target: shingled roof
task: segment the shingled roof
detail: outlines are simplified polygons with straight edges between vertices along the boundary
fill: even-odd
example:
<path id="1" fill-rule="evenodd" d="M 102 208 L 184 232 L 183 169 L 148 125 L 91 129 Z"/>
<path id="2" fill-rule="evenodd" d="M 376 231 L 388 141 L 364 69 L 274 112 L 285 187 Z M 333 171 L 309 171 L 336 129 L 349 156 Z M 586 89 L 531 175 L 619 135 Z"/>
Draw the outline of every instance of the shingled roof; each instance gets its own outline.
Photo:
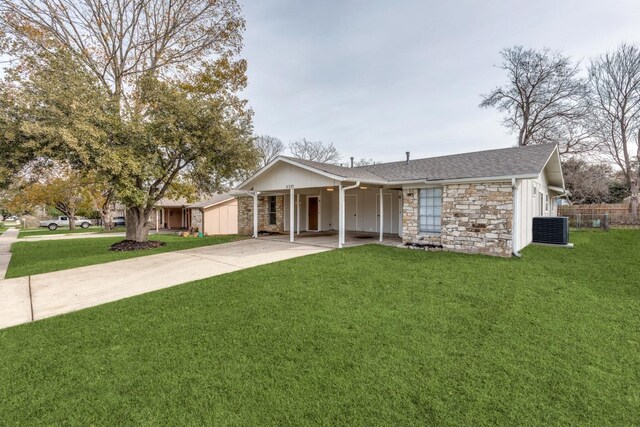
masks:
<path id="1" fill-rule="evenodd" d="M 398 182 L 420 180 L 435 181 L 461 179 L 473 179 L 491 177 L 508 177 L 537 175 L 541 172 L 555 149 L 556 144 L 542 144 L 538 145 L 497 149 L 419 159 L 385 163 L 350 168 L 336 165 L 282 156 L 291 161 L 309 166 L 321 171 L 348 179 L 368 181 Z"/>
<path id="2" fill-rule="evenodd" d="M 490 177 L 507 177 L 531 175 L 536 175 L 541 172 L 555 149 L 556 144 L 542 144 L 529 146 L 490 150 L 426 158 L 407 161 L 383 163 L 353 169 L 366 168 L 367 171 L 392 182 L 416 180 L 426 180 L 430 181 L 460 179 L 470 178 L 470 179 Z"/>
<path id="3" fill-rule="evenodd" d="M 338 181 L 359 182 L 377 185 L 398 185 L 411 182 L 465 181 L 463 180 L 488 179 L 535 178 L 544 170 L 548 162 L 547 175 L 550 185 L 564 188 L 564 182 L 556 144 L 541 144 L 529 146 L 505 148 L 411 160 L 385 163 L 356 167 L 348 167 L 284 156 L 280 156 L 242 183 L 238 188 L 247 188 L 248 184 L 277 163 L 284 162 L 314 171 Z M 549 163 L 555 151 L 555 159 Z"/>

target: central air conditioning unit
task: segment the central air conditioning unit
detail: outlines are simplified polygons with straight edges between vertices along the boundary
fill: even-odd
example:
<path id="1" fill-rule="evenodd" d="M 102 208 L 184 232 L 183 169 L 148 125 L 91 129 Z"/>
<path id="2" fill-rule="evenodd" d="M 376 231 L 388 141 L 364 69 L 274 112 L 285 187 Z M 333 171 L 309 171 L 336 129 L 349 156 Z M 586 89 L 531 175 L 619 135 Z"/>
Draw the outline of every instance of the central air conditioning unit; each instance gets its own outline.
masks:
<path id="1" fill-rule="evenodd" d="M 532 235 L 534 243 L 539 243 L 557 245 L 569 245 L 569 228 L 568 217 L 534 217 Z"/>

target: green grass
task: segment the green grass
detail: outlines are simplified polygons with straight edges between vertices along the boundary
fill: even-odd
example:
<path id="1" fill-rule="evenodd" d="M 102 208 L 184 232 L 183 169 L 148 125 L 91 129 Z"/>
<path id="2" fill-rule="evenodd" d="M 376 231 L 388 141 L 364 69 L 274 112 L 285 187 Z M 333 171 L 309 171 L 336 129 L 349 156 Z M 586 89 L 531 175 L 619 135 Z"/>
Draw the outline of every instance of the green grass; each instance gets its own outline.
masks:
<path id="1" fill-rule="evenodd" d="M 154 254 L 228 242 L 241 238 L 234 235 L 197 238 L 193 237 L 185 238 L 174 235 L 150 235 L 150 240 L 160 240 L 167 242 L 165 246 L 154 249 L 126 252 L 112 252 L 108 250 L 112 244 L 122 240 L 122 237 L 80 238 L 76 239 L 22 242 L 14 243 L 11 248 L 12 256 L 5 278 L 12 278 L 90 265 Z"/>
<path id="2" fill-rule="evenodd" d="M 124 227 L 117 227 L 109 231 L 105 231 L 103 227 L 93 226 L 83 230 L 80 226 L 73 230 L 73 231 L 66 227 L 57 229 L 52 231 L 46 228 L 42 228 L 24 229 L 20 230 L 18 238 L 22 238 L 26 237 L 48 235 L 62 235 L 66 234 L 87 233 L 101 233 L 122 232 L 126 231 Z"/>
<path id="3" fill-rule="evenodd" d="M 228 274 L 25 325 L 0 332 L 0 425 L 70 424 L 75 425 L 549 425 L 640 425 L 640 287 L 638 283 L 639 231 L 572 232 L 575 250 L 529 246 L 520 260 L 406 250 L 372 245 L 323 253 Z"/>

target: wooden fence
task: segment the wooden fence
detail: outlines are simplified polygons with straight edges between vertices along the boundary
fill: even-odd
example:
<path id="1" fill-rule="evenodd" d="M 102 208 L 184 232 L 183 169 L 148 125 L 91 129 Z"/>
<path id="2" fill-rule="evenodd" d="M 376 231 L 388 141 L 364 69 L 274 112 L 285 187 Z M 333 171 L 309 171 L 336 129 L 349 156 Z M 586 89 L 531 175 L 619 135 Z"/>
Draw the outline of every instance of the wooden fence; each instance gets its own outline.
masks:
<path id="1" fill-rule="evenodd" d="M 621 204 L 597 204 L 567 205 L 558 207 L 558 216 L 565 216 L 569 217 L 571 226 L 578 227 L 599 227 L 607 225 L 640 225 L 640 219 L 632 217 L 631 213 L 630 204 L 625 203 Z"/>

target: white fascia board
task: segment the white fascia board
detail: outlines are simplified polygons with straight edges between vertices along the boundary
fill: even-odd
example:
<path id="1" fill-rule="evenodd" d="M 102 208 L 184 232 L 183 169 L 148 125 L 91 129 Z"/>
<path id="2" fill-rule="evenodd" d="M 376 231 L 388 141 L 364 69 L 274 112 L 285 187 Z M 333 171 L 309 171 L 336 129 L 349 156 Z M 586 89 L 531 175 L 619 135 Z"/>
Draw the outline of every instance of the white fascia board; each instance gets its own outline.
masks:
<path id="1" fill-rule="evenodd" d="M 510 182 L 513 178 L 518 179 L 534 179 L 539 176 L 535 174 L 526 174 L 524 175 L 501 176 L 470 178 L 466 178 L 443 180 L 429 180 L 411 181 L 393 182 L 389 184 L 391 185 L 414 186 L 414 188 L 423 187 L 452 184 L 477 183 L 486 182 Z"/>
<path id="2" fill-rule="evenodd" d="M 548 186 L 548 189 L 556 192 L 561 194 L 566 194 L 566 189 L 564 188 L 553 186 Z"/>
<path id="3" fill-rule="evenodd" d="M 544 171 L 554 155 L 554 153 L 557 157 L 560 170 L 561 182 L 562 188 L 565 189 L 565 183 L 564 176 L 562 172 L 562 164 L 559 155 L 559 150 L 557 144 L 554 149 L 548 158 L 543 167 L 541 171 L 541 175 Z"/>

